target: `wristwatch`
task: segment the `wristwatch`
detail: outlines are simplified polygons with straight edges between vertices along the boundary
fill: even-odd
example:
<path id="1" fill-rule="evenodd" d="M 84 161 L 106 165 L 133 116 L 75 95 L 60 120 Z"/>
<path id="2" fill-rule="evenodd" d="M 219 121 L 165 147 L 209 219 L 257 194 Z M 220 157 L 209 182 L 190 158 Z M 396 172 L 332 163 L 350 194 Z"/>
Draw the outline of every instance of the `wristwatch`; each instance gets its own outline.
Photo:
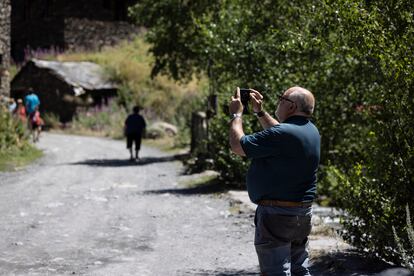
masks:
<path id="1" fill-rule="evenodd" d="M 255 115 L 259 118 L 264 116 L 265 114 L 266 113 L 262 110 L 258 112 L 254 112 Z"/>
<path id="2" fill-rule="evenodd" d="M 233 113 L 231 116 L 231 120 L 236 119 L 234 118 L 240 117 L 241 118 L 242 117 L 242 113 Z"/>

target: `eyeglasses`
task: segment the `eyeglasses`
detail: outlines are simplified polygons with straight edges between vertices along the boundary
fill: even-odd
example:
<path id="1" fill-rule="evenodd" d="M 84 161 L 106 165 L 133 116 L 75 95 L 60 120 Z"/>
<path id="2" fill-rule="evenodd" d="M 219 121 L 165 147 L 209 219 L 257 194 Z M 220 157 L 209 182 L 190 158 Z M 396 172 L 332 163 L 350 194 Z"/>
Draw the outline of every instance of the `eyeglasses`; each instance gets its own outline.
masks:
<path id="1" fill-rule="evenodd" d="M 284 100 L 287 101 L 291 103 L 295 103 L 295 102 L 287 98 L 282 95 L 278 95 L 277 97 L 278 97 L 280 103 L 283 99 Z"/>

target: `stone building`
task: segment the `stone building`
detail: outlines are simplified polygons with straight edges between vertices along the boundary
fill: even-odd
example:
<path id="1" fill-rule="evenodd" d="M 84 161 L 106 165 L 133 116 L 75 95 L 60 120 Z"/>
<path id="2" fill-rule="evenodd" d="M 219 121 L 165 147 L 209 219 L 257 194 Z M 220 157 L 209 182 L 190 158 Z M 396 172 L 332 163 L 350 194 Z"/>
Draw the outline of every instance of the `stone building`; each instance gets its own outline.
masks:
<path id="1" fill-rule="evenodd" d="M 8 71 L 10 63 L 10 15 L 11 11 L 10 0 L 0 0 L 0 95 L 4 95 L 8 96 L 10 88 L 9 81 L 9 71 Z"/>
<path id="2" fill-rule="evenodd" d="M 19 62 L 24 61 L 26 55 L 25 51 L 47 50 L 51 49 L 55 51 L 77 49 L 98 49 L 107 45 L 113 45 L 117 43 L 121 40 L 129 38 L 140 31 L 137 26 L 128 21 L 128 7 L 136 3 L 138 0 L 73 0 L 69 1 L 59 0 L 12 0 L 11 31 L 11 50 L 13 59 Z"/>
<path id="3" fill-rule="evenodd" d="M 43 113 L 52 113 L 59 117 L 60 121 L 64 123 L 71 121 L 79 108 L 84 109 L 88 107 L 106 105 L 110 99 L 117 95 L 117 86 L 108 77 L 104 70 L 99 65 L 89 62 L 62 62 L 33 59 L 26 63 L 19 72 L 13 79 L 11 83 L 11 97 L 23 99 L 30 88 L 32 88 L 38 96 L 40 100 L 40 111 Z"/>

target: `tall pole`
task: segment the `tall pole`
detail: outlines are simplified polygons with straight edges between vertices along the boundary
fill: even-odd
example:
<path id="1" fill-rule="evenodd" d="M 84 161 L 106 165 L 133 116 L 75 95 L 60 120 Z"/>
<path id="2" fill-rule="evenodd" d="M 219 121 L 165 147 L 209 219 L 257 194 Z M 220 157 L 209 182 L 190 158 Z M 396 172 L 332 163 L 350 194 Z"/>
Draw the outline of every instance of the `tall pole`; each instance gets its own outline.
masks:
<path id="1" fill-rule="evenodd" d="M 208 143 L 210 140 L 209 123 L 210 117 L 210 97 L 212 94 L 213 89 L 212 80 L 211 64 L 211 60 L 210 59 L 208 60 L 207 71 L 209 82 L 209 95 L 207 99 L 207 107 L 206 116 L 206 120 L 207 146 L 207 150 L 209 153 L 209 143 Z"/>

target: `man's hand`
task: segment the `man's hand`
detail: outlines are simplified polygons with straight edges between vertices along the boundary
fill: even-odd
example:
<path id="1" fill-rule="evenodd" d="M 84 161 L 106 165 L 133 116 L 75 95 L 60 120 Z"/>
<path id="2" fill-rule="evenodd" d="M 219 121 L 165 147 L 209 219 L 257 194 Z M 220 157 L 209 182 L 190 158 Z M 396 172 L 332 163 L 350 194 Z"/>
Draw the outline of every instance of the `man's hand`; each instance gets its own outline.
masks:
<path id="1" fill-rule="evenodd" d="M 262 111 L 263 95 L 262 97 L 261 93 L 253 89 L 249 89 L 251 90 L 250 96 L 250 100 L 252 105 L 253 112 L 257 113 L 258 112 Z"/>
<path id="2" fill-rule="evenodd" d="M 243 111 L 243 106 L 241 102 L 240 95 L 240 88 L 238 87 L 237 86 L 236 91 L 234 96 L 232 96 L 231 101 L 229 105 L 229 110 L 230 114 L 235 114 L 242 113 Z"/>
<path id="3" fill-rule="evenodd" d="M 250 95 L 253 112 L 257 113 L 263 111 L 262 108 L 263 100 L 263 96 L 260 92 L 256 91 L 258 90 L 250 89 L 251 91 Z M 265 112 L 259 117 L 258 118 L 261 125 L 262 125 L 263 129 L 266 129 L 278 124 L 279 124 L 279 122 L 273 118 L 266 112 Z"/>
<path id="4" fill-rule="evenodd" d="M 232 119 L 230 122 L 229 139 L 231 150 L 238 155 L 245 156 L 244 151 L 240 143 L 241 138 L 244 134 L 242 124 L 241 116 Z M 229 107 L 230 114 L 242 114 L 243 110 L 243 106 L 241 102 L 240 95 L 240 90 L 238 86 L 234 96 L 232 96 L 231 101 Z"/>

